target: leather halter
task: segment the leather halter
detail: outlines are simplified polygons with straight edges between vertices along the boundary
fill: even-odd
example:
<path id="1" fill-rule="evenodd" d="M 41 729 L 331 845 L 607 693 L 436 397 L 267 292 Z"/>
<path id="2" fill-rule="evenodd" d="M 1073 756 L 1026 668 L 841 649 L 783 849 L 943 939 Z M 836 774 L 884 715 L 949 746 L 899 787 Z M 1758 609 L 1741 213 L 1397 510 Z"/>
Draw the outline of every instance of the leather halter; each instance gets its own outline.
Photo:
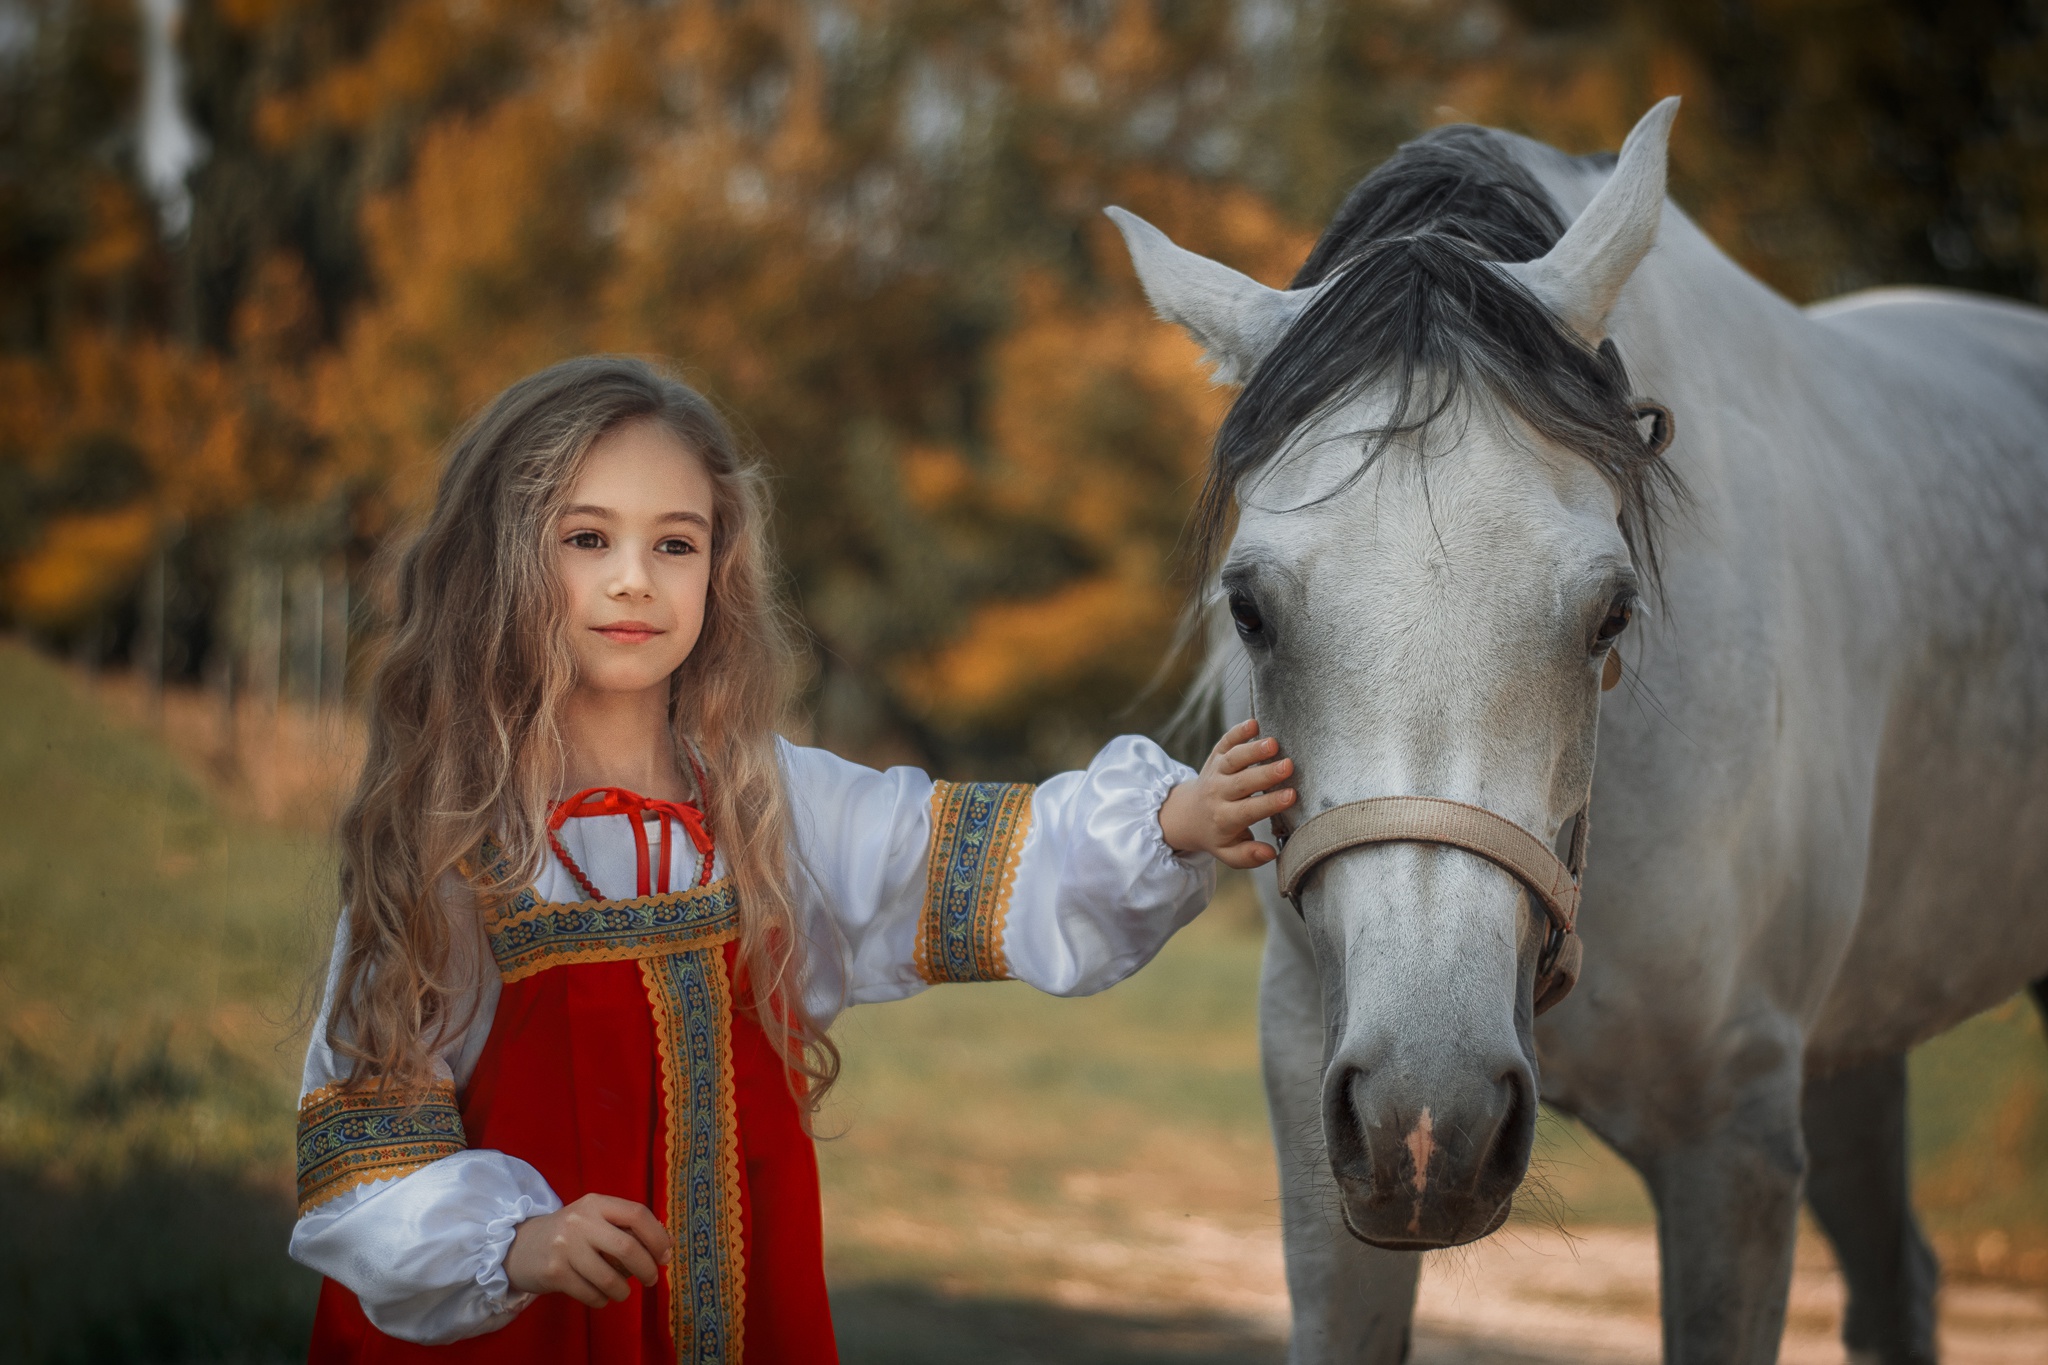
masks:
<path id="1" fill-rule="evenodd" d="M 1275 833 L 1282 841 L 1276 869 L 1282 894 L 1300 911 L 1297 891 L 1311 869 L 1338 853 L 1362 846 L 1394 842 L 1416 842 L 1454 847 L 1486 859 L 1516 878 L 1544 907 L 1550 926 L 1537 968 L 1533 1009 L 1539 1015 L 1569 994 L 1579 974 L 1583 948 L 1574 930 L 1589 834 L 1590 806 L 1576 815 L 1566 861 L 1560 860 L 1545 842 L 1516 823 L 1481 807 L 1438 797 L 1397 795 L 1355 801 L 1321 812 L 1286 835 L 1275 821 Z"/>

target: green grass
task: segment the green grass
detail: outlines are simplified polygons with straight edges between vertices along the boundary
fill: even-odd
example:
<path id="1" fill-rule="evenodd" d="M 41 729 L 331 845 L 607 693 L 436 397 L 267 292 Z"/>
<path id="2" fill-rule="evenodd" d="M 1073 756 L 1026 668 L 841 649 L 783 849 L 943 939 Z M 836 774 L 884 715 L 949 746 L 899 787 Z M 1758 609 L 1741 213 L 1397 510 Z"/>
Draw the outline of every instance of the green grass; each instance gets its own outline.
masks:
<path id="1" fill-rule="evenodd" d="M 1272 1336 L 1224 1314 L 1197 1311 L 1167 1313 L 1119 1312 L 1066 1308 L 1027 1296 L 970 1296 L 935 1291 L 925 1283 L 839 1285 L 832 1294 L 835 1326 L 844 1365 L 952 1365 L 966 1359 L 981 1365 L 1263 1365 L 1280 1365 L 1285 1353 Z"/>
<path id="2" fill-rule="evenodd" d="M 12 643 L 0 647 L 0 1001 L 0 1282 L 0 1358 L 19 1361 L 281 1359 L 300 1352 L 316 1282 L 281 1255 L 290 1224 L 290 1153 L 298 1059 L 290 1024 L 317 938 L 312 911 L 326 877 L 319 840 L 231 820 L 165 750 L 117 722 L 69 676 Z"/>
<path id="3" fill-rule="evenodd" d="M 2038 1010 L 2022 996 L 1966 1022 L 1917 1049 L 1910 1058 L 1910 1124 L 1916 1204 L 1951 1272 L 1994 1274 L 2048 1284 L 2048 1044 Z M 1534 1167 L 1554 1197 L 1538 1200 L 1530 1215 L 1545 1218 L 1553 1207 L 1577 1223 L 1646 1222 L 1654 1215 L 1641 1182 L 1621 1159 L 1571 1119 L 1547 1111 L 1539 1128 Z"/>
<path id="4" fill-rule="evenodd" d="M 1911 1060 L 1912 1110 L 1917 1202 L 1951 1272 L 2017 1276 L 2037 1284 L 2048 1284 L 2048 1049 L 2040 1015 L 2028 999 L 2014 999 L 1919 1048 Z"/>
<path id="5" fill-rule="evenodd" d="M 909 1210 L 931 1225 L 969 1234 L 998 1210 L 1058 1210 L 1061 1218 L 1111 1236 L 1139 1204 L 1199 1210 L 1239 1222 L 1272 1220 L 1272 1162 L 1259 1075 L 1255 1009 L 1257 932 L 1243 906 L 1225 904 L 1175 939 L 1152 966 L 1109 992 L 1079 1000 L 1053 999 L 1018 984 L 938 988 L 901 1003 L 855 1009 L 835 1031 L 845 1056 L 844 1078 L 821 1127 L 844 1134 L 820 1147 L 835 1269 L 851 1277 L 896 1276 L 990 1294 L 1057 1277 L 1059 1256 L 987 1252 L 972 1236 L 886 1250 L 862 1236 L 862 1220 L 878 1210 Z"/>
<path id="6" fill-rule="evenodd" d="M 293 1021 L 321 942 L 331 870 L 320 839 L 232 817 L 157 741 L 121 722 L 69 673 L 0 641 L 0 1171 L 0 1361 L 280 1361 L 302 1352 L 315 1281 L 286 1260 L 293 1097 L 302 1044 Z M 1204 1297 L 1230 1280 L 1187 1282 L 1176 1239 L 1192 1226 L 1270 1234 L 1278 1215 L 1255 1037 L 1258 925 L 1241 884 L 1138 977 L 1094 999 L 1060 1002 L 1018 986 L 942 988 L 903 1003 L 854 1010 L 837 1029 L 847 1068 L 821 1144 L 830 1261 L 848 1361 L 1221 1361 L 1271 1358 L 1271 1340 L 1242 1329 Z M 1914 1057 L 1914 1123 L 1922 1203 L 1955 1268 L 2035 1277 L 2024 1258 L 2048 1244 L 2048 1053 L 2032 1011 L 2016 1001 L 1937 1040 Z M 1648 1214 L 1638 1181 L 1614 1156 L 1569 1123 L 1548 1118 L 1538 1133 L 1543 1178 L 1574 1221 L 1636 1221 Z M 1078 1253 L 1105 1268 L 1076 1277 Z"/>

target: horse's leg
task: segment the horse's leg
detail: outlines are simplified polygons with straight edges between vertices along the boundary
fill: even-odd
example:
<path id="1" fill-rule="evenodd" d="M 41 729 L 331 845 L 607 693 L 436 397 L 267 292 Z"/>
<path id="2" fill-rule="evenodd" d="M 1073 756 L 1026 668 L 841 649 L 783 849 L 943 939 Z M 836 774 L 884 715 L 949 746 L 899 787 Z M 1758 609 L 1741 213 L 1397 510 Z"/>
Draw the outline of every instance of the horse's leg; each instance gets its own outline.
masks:
<path id="1" fill-rule="evenodd" d="M 1321 1092 L 1324 1029 L 1318 979 L 1301 922 L 1260 877 L 1268 927 L 1262 972 L 1260 1010 L 1264 1072 L 1280 1177 L 1285 1264 L 1292 1309 L 1290 1360 L 1294 1365 L 1396 1365 L 1407 1358 L 1420 1255 L 1383 1251 L 1356 1240 L 1344 1226 L 1324 1141 Z"/>
<path id="2" fill-rule="evenodd" d="M 1800 1090 L 1794 1046 L 1791 1064 L 1773 1062 L 1766 1073 L 1700 1087 L 1689 1131 L 1669 1133 L 1655 1148 L 1634 1159 L 1657 1205 L 1665 1365 L 1769 1365 L 1777 1359 L 1790 1284 L 1804 1157 L 1800 1125 Z M 1762 1058 L 1752 1053 L 1735 1059 L 1763 1071 Z M 1782 1052 L 1775 1044 L 1756 1049 Z"/>
<path id="3" fill-rule="evenodd" d="M 1856 1365 L 1932 1365 L 1935 1360 L 1935 1294 L 1939 1262 L 1922 1236 L 1911 1207 L 1907 1146 L 1907 1066 L 1903 1053 L 1808 1083 L 1804 1095 L 1804 1129 L 1808 1152 L 1807 1200 L 1837 1252 L 1849 1290 L 1843 1339 Z"/>

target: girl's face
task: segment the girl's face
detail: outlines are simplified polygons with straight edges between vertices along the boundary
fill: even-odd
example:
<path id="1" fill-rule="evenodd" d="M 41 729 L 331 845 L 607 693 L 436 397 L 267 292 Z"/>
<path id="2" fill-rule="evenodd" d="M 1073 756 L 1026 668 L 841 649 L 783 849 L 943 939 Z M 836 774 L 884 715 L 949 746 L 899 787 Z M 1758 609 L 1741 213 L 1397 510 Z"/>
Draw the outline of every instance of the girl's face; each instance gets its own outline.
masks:
<path id="1" fill-rule="evenodd" d="M 708 586 L 713 529 L 713 484 L 699 457 L 663 425 L 637 420 L 608 432 L 592 446 L 556 530 L 557 567 L 567 598 L 569 635 L 581 690 L 634 693 L 661 686 L 689 655 L 701 633 Z"/>

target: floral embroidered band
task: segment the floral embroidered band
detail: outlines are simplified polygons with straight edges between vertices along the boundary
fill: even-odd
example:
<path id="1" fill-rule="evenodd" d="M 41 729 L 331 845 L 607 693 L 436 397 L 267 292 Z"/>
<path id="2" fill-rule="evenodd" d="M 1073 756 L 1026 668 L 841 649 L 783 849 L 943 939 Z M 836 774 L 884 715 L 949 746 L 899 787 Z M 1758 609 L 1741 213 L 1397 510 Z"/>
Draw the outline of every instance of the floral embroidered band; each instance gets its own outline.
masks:
<path id="1" fill-rule="evenodd" d="M 1024 784 L 938 782 L 932 796 L 932 841 L 929 855 L 927 889 L 914 952 L 915 966 L 930 983 L 1008 980 L 1010 972 L 1003 946 L 1004 924 L 1019 859 L 1029 827 L 1033 786 Z"/>
<path id="2" fill-rule="evenodd" d="M 300 1215 L 364 1183 L 395 1178 L 464 1149 L 465 1138 L 452 1083 L 444 1081 L 424 1091 L 381 1091 L 329 1085 L 308 1093 L 300 1103 L 297 1142 L 298 1211 Z"/>
<path id="3" fill-rule="evenodd" d="M 720 943 L 736 935 L 739 925 L 736 895 L 729 878 L 676 893 L 622 900 L 555 902 L 543 900 L 530 884 L 486 910 L 484 926 L 503 981 L 509 984 L 555 966 L 577 963 L 646 959 Z M 474 879 L 502 886 L 511 880 L 511 863 L 497 843 L 486 839 L 478 858 L 483 874 L 466 862 L 463 870 Z"/>
<path id="4" fill-rule="evenodd" d="M 741 1360 L 745 1262 L 741 1214 L 738 1127 L 731 1049 L 731 987 L 723 949 L 711 947 L 641 961 L 640 967 L 654 1013 L 667 1107 L 668 1204 L 664 1221 L 682 1254 L 669 1272 L 670 1325 L 679 1363 L 713 1365 Z"/>
<path id="5" fill-rule="evenodd" d="M 487 913 L 485 927 L 502 979 L 509 984 L 554 966 L 576 963 L 644 959 L 684 952 L 732 937 L 738 930 L 738 903 L 730 878 L 683 892 L 628 900 L 567 903 L 542 901 L 529 889 Z"/>
<path id="6" fill-rule="evenodd" d="M 739 936 L 738 897 L 729 878 L 706 887 L 630 900 L 544 902 L 530 885 L 486 912 L 485 927 L 502 979 L 509 984 L 558 966 L 637 959 L 656 1031 L 666 1118 L 667 1207 L 663 1213 L 679 1252 L 668 1276 L 669 1317 L 678 1360 L 686 1365 L 732 1365 L 742 1359 L 745 1254 L 740 1187 L 739 1137 L 731 1048 L 732 992 L 726 946 Z M 480 860 L 498 886 L 511 880 L 509 863 L 495 846 L 486 842 Z"/>

